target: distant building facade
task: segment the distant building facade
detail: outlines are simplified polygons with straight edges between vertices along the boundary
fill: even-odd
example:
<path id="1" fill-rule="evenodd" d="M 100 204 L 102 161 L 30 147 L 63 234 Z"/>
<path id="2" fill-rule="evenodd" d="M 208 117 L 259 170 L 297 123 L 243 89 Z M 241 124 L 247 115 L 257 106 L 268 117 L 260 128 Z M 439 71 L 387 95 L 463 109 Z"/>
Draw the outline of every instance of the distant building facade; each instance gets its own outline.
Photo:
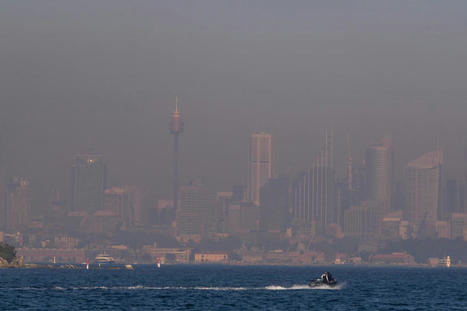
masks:
<path id="1" fill-rule="evenodd" d="M 136 216 L 140 211 L 140 193 L 138 188 L 127 186 L 122 187 L 116 187 L 110 188 L 105 190 L 104 210 L 114 212 L 119 218 L 123 227 L 134 227 L 136 224 Z"/>
<path id="2" fill-rule="evenodd" d="M 438 220 L 438 216 L 440 201 L 441 177 L 441 172 L 443 160 L 443 156 L 441 150 L 437 150 L 425 154 L 413 161 L 409 163 L 406 171 L 408 199 L 408 213 L 409 219 L 413 227 L 413 231 L 416 237 L 427 236 L 434 236 L 436 232 L 436 223 Z"/>
<path id="3" fill-rule="evenodd" d="M 6 228 L 11 231 L 15 230 L 18 231 L 25 228 L 30 222 L 31 218 L 31 198 L 30 179 L 25 177 L 11 177 L 7 185 L 6 202 Z"/>
<path id="4" fill-rule="evenodd" d="M 367 192 L 367 196 L 368 200 L 378 201 L 382 203 L 383 210 L 380 211 L 382 216 L 391 210 L 392 198 L 393 172 L 393 150 L 390 143 L 385 143 L 381 144 L 377 144 L 369 145 L 366 151 L 365 164 Z"/>
<path id="5" fill-rule="evenodd" d="M 377 234 L 379 229 L 378 220 L 379 215 L 377 211 L 378 211 L 380 202 L 376 201 L 364 201 L 358 206 L 354 206 L 345 211 L 344 216 L 344 222 L 343 231 L 346 236 L 351 236 L 359 238 L 364 238 L 373 237 Z"/>
<path id="6" fill-rule="evenodd" d="M 214 225 L 215 220 L 216 194 L 209 191 L 207 187 L 199 182 L 194 181 L 189 185 L 181 187 L 180 196 L 181 205 L 177 213 L 176 218 L 177 234 L 180 236 L 201 236 L 206 234 L 213 228 L 209 228 Z"/>
<path id="7" fill-rule="evenodd" d="M 260 189 L 272 176 L 272 148 L 271 144 L 272 138 L 271 134 L 265 133 L 255 133 L 250 137 L 249 150 L 248 177 L 248 199 L 258 205 L 260 204 Z"/>
<path id="8" fill-rule="evenodd" d="M 231 234 L 246 233 L 251 232 L 258 231 L 259 223 L 258 225 L 259 220 L 260 208 L 255 204 L 251 202 L 233 202 L 229 204 L 227 219 L 227 232 Z"/>
<path id="9" fill-rule="evenodd" d="M 333 137 L 332 132 L 326 132 L 325 136 L 324 147 L 315 160 L 312 168 L 302 172 L 292 185 L 292 211 L 294 220 L 305 224 L 310 227 L 311 234 L 321 234 L 325 232 L 327 225 L 336 223 L 337 219 L 336 205 L 335 178 L 333 149 Z"/>
<path id="10" fill-rule="evenodd" d="M 271 179 L 261 188 L 260 197 L 260 231 L 267 232 L 284 232 L 286 231 L 289 218 L 288 212 L 289 204 L 289 180 L 286 178 L 279 178 L 275 179 Z"/>
<path id="11" fill-rule="evenodd" d="M 106 186 L 106 167 L 101 154 L 81 154 L 76 155 L 72 166 L 72 211 L 82 211 L 91 214 L 104 208 L 104 193 Z"/>

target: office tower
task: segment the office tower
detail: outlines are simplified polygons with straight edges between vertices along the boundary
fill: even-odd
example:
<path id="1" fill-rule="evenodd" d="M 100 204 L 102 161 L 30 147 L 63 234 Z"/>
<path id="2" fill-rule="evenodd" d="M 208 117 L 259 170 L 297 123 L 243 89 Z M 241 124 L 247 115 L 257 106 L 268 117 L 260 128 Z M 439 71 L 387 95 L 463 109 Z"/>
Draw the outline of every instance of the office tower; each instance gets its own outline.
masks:
<path id="1" fill-rule="evenodd" d="M 104 205 L 104 193 L 106 182 L 106 167 L 103 160 L 103 156 L 99 154 L 78 154 L 75 157 L 72 167 L 72 211 L 86 212 L 90 214 L 103 209 Z"/>
<path id="2" fill-rule="evenodd" d="M 448 219 L 450 213 L 464 213 L 464 185 L 462 179 L 449 179 L 446 181 L 445 198 L 445 203 L 443 211 L 441 214 L 443 219 Z"/>
<path id="3" fill-rule="evenodd" d="M 413 161 L 409 163 L 406 172 L 408 196 L 407 199 L 409 219 L 412 225 L 415 237 L 434 236 L 435 232 L 436 222 L 438 219 L 438 215 L 440 202 L 441 174 L 443 159 L 443 154 L 439 149 L 425 154 Z"/>
<path id="4" fill-rule="evenodd" d="M 378 233 L 379 228 L 378 221 L 377 222 L 379 216 L 377 212 L 380 208 L 378 205 L 383 204 L 380 202 L 372 200 L 364 201 L 358 206 L 353 206 L 344 212 L 343 229 L 346 236 L 352 236 L 360 238 L 367 238 L 374 237 L 376 233 Z"/>
<path id="5" fill-rule="evenodd" d="M 311 230 L 311 234 L 323 234 L 328 225 L 336 222 L 335 174 L 334 169 L 333 146 L 333 137 L 332 132 L 326 132 L 324 146 L 315 161 L 311 169 L 304 171 L 294 183 L 292 192 L 293 196 L 292 200 L 294 219 L 307 225 Z"/>
<path id="6" fill-rule="evenodd" d="M 258 223 L 260 211 L 260 207 L 252 202 L 231 202 L 229 205 L 227 219 L 227 232 L 233 234 L 253 232 L 258 232 Z"/>
<path id="7" fill-rule="evenodd" d="M 350 138 L 347 134 L 346 138 L 347 150 L 347 161 L 346 170 L 347 188 L 349 191 L 353 191 L 353 164 L 351 152 Z"/>
<path id="8" fill-rule="evenodd" d="M 179 172 L 178 155 L 178 140 L 179 136 L 184 130 L 184 124 L 181 118 L 181 114 L 179 110 L 178 97 L 176 97 L 176 102 L 175 111 L 172 113 L 169 124 L 169 128 L 170 132 L 173 136 L 173 175 L 172 179 L 173 185 L 173 207 L 176 212 L 178 208 L 179 192 L 179 175 L 178 170 Z"/>
<path id="9" fill-rule="evenodd" d="M 393 150 L 390 143 L 384 143 L 380 144 L 375 144 L 369 145 L 366 151 L 365 163 L 366 169 L 367 199 L 377 201 L 383 203 L 381 213 L 383 215 L 391 210 L 392 196 L 393 170 Z"/>
<path id="10" fill-rule="evenodd" d="M 450 222 L 451 228 L 450 237 L 453 239 L 460 239 L 467 240 L 467 214 L 465 213 L 455 213 L 451 214 Z"/>
<path id="11" fill-rule="evenodd" d="M 352 168 L 352 183 L 351 200 L 351 204 L 356 206 L 367 197 L 367 180 L 366 167 L 364 161 L 358 165 L 354 165 Z"/>
<path id="12" fill-rule="evenodd" d="M 19 231 L 25 228 L 29 224 L 31 215 L 31 201 L 30 180 L 25 177 L 12 177 L 7 184 L 6 199 L 6 228 L 11 231 Z"/>
<path id="13" fill-rule="evenodd" d="M 179 236 L 184 236 L 198 238 L 210 232 L 211 228 L 215 223 L 216 194 L 209 191 L 206 186 L 197 181 L 192 181 L 190 185 L 184 186 L 181 188 L 180 195 L 180 200 L 181 204 L 176 216 L 176 220 L 177 232 Z"/>
<path id="14" fill-rule="evenodd" d="M 170 226 L 175 219 L 175 213 L 173 207 L 173 200 L 158 200 L 156 208 L 149 208 L 149 219 L 145 222 L 151 225 L 162 226 L 166 226 L 166 227 Z"/>
<path id="15" fill-rule="evenodd" d="M 66 206 L 66 202 L 62 192 L 55 188 L 53 188 L 50 194 L 48 208 L 45 214 L 45 218 L 49 226 L 56 227 L 63 227 L 64 224 L 62 220 L 66 215 L 67 211 Z"/>
<path id="16" fill-rule="evenodd" d="M 353 191 L 348 188 L 348 182 L 343 180 L 338 180 L 335 184 L 335 204 L 336 206 L 335 223 L 342 227 L 343 223 L 344 212 L 352 206 L 351 196 Z"/>
<path id="17" fill-rule="evenodd" d="M 260 204 L 260 189 L 272 176 L 272 165 L 271 134 L 265 133 L 255 133 L 250 137 L 249 152 L 248 177 L 248 200 L 258 205 Z"/>
<path id="18" fill-rule="evenodd" d="M 104 210 L 112 212 L 120 218 L 121 224 L 124 228 L 128 228 L 137 225 L 142 225 L 142 219 L 137 220 L 138 213 L 140 213 L 140 191 L 137 187 L 133 186 L 125 186 L 121 187 L 116 187 L 110 188 L 105 190 L 104 205 Z M 140 218 L 143 216 L 139 215 Z"/>
<path id="19" fill-rule="evenodd" d="M 105 190 L 104 197 L 104 210 L 114 213 L 114 215 L 118 215 L 120 221 L 122 226 L 126 228 L 129 227 L 131 220 L 130 220 L 132 212 L 130 210 L 128 192 L 125 188 L 121 187 L 114 187 Z"/>
<path id="20" fill-rule="evenodd" d="M 139 227 L 143 226 L 145 222 L 141 203 L 142 199 L 142 194 L 141 189 L 136 186 L 125 186 L 126 192 L 127 190 L 130 209 L 130 221 L 129 225 Z"/>
<path id="21" fill-rule="evenodd" d="M 286 178 L 274 178 L 276 179 L 271 179 L 265 184 L 263 186 L 260 191 L 260 217 L 259 219 L 260 231 L 267 232 L 284 232 L 287 228 L 289 218 L 288 214 L 289 200 L 289 180 Z"/>
<path id="22" fill-rule="evenodd" d="M 233 192 L 217 192 L 217 198 L 215 214 L 215 220 L 216 224 L 215 233 L 228 233 L 227 220 L 229 207 L 233 199 Z"/>

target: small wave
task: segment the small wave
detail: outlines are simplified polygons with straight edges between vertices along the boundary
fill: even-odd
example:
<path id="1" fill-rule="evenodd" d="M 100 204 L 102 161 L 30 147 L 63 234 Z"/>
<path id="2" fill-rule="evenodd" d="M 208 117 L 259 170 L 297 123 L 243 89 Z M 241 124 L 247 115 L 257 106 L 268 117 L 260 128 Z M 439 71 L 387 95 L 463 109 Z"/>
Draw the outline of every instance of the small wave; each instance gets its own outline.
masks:
<path id="1" fill-rule="evenodd" d="M 192 288 L 188 288 L 186 289 L 203 290 L 221 291 L 238 291 L 249 290 L 249 288 L 243 287 L 194 287 Z"/>

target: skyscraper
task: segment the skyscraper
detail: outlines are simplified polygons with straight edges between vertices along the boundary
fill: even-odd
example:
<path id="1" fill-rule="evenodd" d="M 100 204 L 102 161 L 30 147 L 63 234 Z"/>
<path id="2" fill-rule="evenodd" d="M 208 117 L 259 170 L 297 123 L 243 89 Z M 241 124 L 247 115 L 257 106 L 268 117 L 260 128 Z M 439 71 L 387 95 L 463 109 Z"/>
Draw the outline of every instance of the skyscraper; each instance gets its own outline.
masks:
<path id="1" fill-rule="evenodd" d="M 265 133 L 255 133 L 250 137 L 249 152 L 248 175 L 248 199 L 258 205 L 260 204 L 260 189 L 272 176 L 272 157 L 271 142 L 272 138 L 271 134 Z"/>
<path id="2" fill-rule="evenodd" d="M 381 216 L 390 211 L 392 202 L 393 167 L 393 153 L 391 144 L 388 142 L 381 144 L 372 144 L 367 147 L 365 160 L 366 168 L 367 199 L 382 202 L 382 207 Z"/>
<path id="3" fill-rule="evenodd" d="M 178 97 L 176 97 L 176 103 L 175 110 L 172 114 L 169 124 L 169 128 L 170 132 L 173 136 L 173 181 L 172 179 L 173 185 L 173 205 L 175 212 L 178 208 L 179 192 L 179 182 L 178 169 L 179 171 L 178 162 L 178 138 L 180 134 L 184 132 L 184 124 L 181 118 L 181 114 L 179 110 Z"/>
<path id="4" fill-rule="evenodd" d="M 112 211 L 116 216 L 117 214 L 121 222 L 122 228 L 127 228 L 135 226 L 135 216 L 138 211 L 139 207 L 139 189 L 133 186 L 125 186 L 123 187 L 116 187 L 110 188 L 105 190 L 104 207 L 106 211 Z"/>
<path id="5" fill-rule="evenodd" d="M 195 239 L 210 232 L 210 227 L 215 224 L 216 194 L 209 191 L 207 187 L 198 181 L 192 181 L 190 185 L 182 187 L 180 194 L 181 205 L 177 213 L 176 218 L 177 234 L 183 237 Z"/>
<path id="6" fill-rule="evenodd" d="M 86 212 L 90 214 L 103 209 L 104 205 L 104 194 L 106 182 L 106 167 L 103 160 L 103 156 L 99 154 L 81 154 L 76 155 L 72 166 L 72 210 Z"/>
<path id="7" fill-rule="evenodd" d="M 438 216 L 440 200 L 441 174 L 443 159 L 443 154 L 439 149 L 425 154 L 408 164 L 408 167 L 406 172 L 408 192 L 408 207 L 409 219 L 412 225 L 415 236 L 434 236 L 435 232 L 436 223 Z"/>
<path id="8" fill-rule="evenodd" d="M 285 232 L 289 219 L 288 215 L 289 197 L 289 180 L 286 178 L 275 178 L 270 180 L 261 188 L 260 195 L 260 199 L 261 203 L 260 208 L 260 217 L 259 222 L 261 231 L 266 232 Z"/>
<path id="9" fill-rule="evenodd" d="M 315 160 L 311 169 L 309 169 L 302 173 L 294 184 L 293 189 L 293 209 L 294 219 L 305 223 L 310 227 L 313 234 L 319 234 L 323 233 L 328 225 L 336 222 L 336 207 L 335 184 L 334 159 L 333 154 L 333 133 L 326 131 L 323 148 Z"/>
<path id="10" fill-rule="evenodd" d="M 6 201 L 6 228 L 12 231 L 18 231 L 22 229 L 29 224 L 30 219 L 31 215 L 31 202 L 30 179 L 23 177 L 12 177 L 9 181 L 7 186 Z"/>

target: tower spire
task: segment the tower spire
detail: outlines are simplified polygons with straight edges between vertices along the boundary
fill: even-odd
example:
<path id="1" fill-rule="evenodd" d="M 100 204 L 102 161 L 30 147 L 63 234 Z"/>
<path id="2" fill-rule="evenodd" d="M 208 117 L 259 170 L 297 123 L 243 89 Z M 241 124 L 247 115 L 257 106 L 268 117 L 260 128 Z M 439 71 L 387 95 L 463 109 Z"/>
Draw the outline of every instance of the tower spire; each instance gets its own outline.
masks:
<path id="1" fill-rule="evenodd" d="M 179 191 L 179 175 L 178 170 L 179 172 L 178 161 L 178 139 L 180 134 L 183 133 L 184 126 L 179 109 L 178 96 L 176 96 L 175 105 L 175 111 L 171 115 L 169 125 L 169 130 L 173 137 L 173 181 L 172 179 L 173 185 L 173 206 L 176 211 L 178 207 Z"/>
<path id="2" fill-rule="evenodd" d="M 352 161 L 351 149 L 350 138 L 348 134 L 346 135 L 347 153 L 347 176 L 348 190 L 353 190 L 353 182 L 352 169 L 353 171 L 352 164 L 353 164 Z"/>

